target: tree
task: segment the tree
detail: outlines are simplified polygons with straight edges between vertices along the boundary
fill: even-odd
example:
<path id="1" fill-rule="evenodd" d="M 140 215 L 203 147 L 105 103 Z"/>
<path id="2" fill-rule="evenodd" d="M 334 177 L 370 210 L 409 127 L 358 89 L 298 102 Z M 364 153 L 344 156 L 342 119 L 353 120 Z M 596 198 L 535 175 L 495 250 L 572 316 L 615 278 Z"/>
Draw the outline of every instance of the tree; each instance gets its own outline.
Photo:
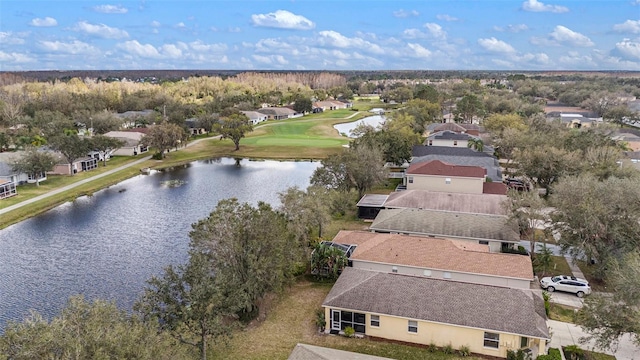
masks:
<path id="1" fill-rule="evenodd" d="M 523 120 L 519 115 L 512 113 L 508 114 L 493 114 L 484 119 L 482 123 L 486 130 L 496 135 L 500 135 L 505 129 L 509 128 L 518 130 L 522 131 L 526 129 L 526 126 Z"/>
<path id="2" fill-rule="evenodd" d="M 376 185 L 381 183 L 386 179 L 387 175 L 381 150 L 368 144 L 363 144 L 356 147 L 351 147 L 337 155 L 332 155 L 321 161 L 323 166 L 316 169 L 311 178 L 311 184 L 341 191 L 346 193 L 351 189 L 356 189 L 361 198 L 367 190 Z"/>
<path id="3" fill-rule="evenodd" d="M 402 116 L 411 116 L 413 120 L 411 126 L 413 131 L 419 135 L 422 136 L 428 124 L 440 121 L 442 116 L 440 105 L 436 102 L 432 102 L 420 99 L 414 99 L 407 102 L 403 108 L 391 114 L 391 120 L 398 120 Z"/>
<path id="4" fill-rule="evenodd" d="M 348 263 L 348 259 L 345 253 L 341 250 L 335 247 L 322 243 L 318 243 L 314 249 L 312 254 L 311 267 L 312 274 L 314 274 L 327 277 L 331 279 L 337 279 L 344 268 Z"/>
<path id="5" fill-rule="evenodd" d="M 467 147 L 470 148 L 471 148 L 479 152 L 482 152 L 484 149 L 484 143 L 482 139 L 478 138 L 471 138 L 468 140 Z"/>
<path id="6" fill-rule="evenodd" d="M 456 104 L 456 109 L 454 112 L 456 116 L 466 123 L 472 123 L 474 117 L 478 116 L 482 116 L 484 113 L 484 106 L 480 100 L 476 95 L 470 94 L 465 94 Z"/>
<path id="7" fill-rule="evenodd" d="M 637 249 L 628 253 L 619 261 L 611 262 L 607 277 L 607 283 L 613 291 L 613 297 L 609 294 L 595 293 L 585 299 L 583 308 L 578 313 L 578 322 L 585 331 L 591 335 L 579 340 L 582 341 L 595 340 L 596 347 L 603 349 L 616 349 L 620 339 L 624 334 L 630 334 L 635 344 L 640 347 L 640 253 Z"/>
<path id="8" fill-rule="evenodd" d="M 312 111 L 313 110 L 313 106 L 312 102 L 310 98 L 299 95 L 299 96 L 296 97 L 295 102 L 293 108 L 296 112 L 303 113 L 308 113 Z"/>
<path id="9" fill-rule="evenodd" d="M 546 243 L 542 243 L 538 248 L 539 249 L 535 256 L 533 260 L 533 265 L 536 272 L 541 274 L 541 277 L 544 277 L 549 269 L 550 269 L 554 262 L 553 257 L 553 252 L 551 248 L 547 247 Z M 534 252 L 532 249 L 531 253 L 534 254 Z"/>
<path id="10" fill-rule="evenodd" d="M 433 86 L 424 84 L 418 84 L 414 89 L 414 99 L 420 99 L 428 101 L 432 103 L 438 103 L 440 96 L 437 90 Z"/>
<path id="11" fill-rule="evenodd" d="M 166 150 L 176 147 L 187 139 L 187 133 L 183 128 L 175 124 L 165 122 L 159 125 L 151 127 L 146 135 L 142 138 L 141 143 L 146 146 L 155 148 L 158 154 L 160 154 L 164 159 Z"/>
<path id="12" fill-rule="evenodd" d="M 240 204 L 237 199 L 228 199 L 220 201 L 208 217 L 192 225 L 193 229 L 190 233 L 192 252 L 206 254 L 217 283 L 224 288 L 228 296 L 232 297 L 239 308 L 242 317 L 248 317 L 258 311 L 258 300 L 270 291 L 279 291 L 292 279 L 295 269 L 303 260 L 302 249 L 293 236 L 288 232 L 285 215 L 275 211 L 267 203 L 259 202 L 256 208 L 246 203 Z"/>
<path id="13" fill-rule="evenodd" d="M 13 171 L 25 173 L 36 180 L 36 186 L 39 186 L 39 181 L 42 175 L 49 171 L 52 171 L 57 162 L 55 156 L 49 153 L 37 151 L 36 149 L 30 149 L 21 157 L 12 164 Z"/>
<path id="14" fill-rule="evenodd" d="M 157 321 L 160 330 L 165 331 L 181 342 L 199 348 L 201 359 L 205 360 L 209 341 L 229 335 L 237 318 L 236 313 L 240 308 L 233 290 L 228 288 L 219 281 L 208 260 L 206 254 L 197 252 L 191 252 L 189 262 L 176 268 L 172 266 L 166 268 L 161 278 L 155 277 L 149 280 L 141 298 L 135 305 L 135 309 L 141 313 L 145 319 Z"/>
<path id="15" fill-rule="evenodd" d="M 546 204 L 536 191 L 519 191 L 511 190 L 508 194 L 508 199 L 505 204 L 507 214 L 509 214 L 509 219 L 518 224 L 520 234 L 530 241 L 531 255 L 533 258 L 537 240 L 536 228 L 546 224 L 548 220 L 548 216 L 544 210 Z"/>
<path id="16" fill-rule="evenodd" d="M 322 237 L 324 228 L 331 220 L 330 215 L 328 190 L 320 187 L 309 187 L 306 192 L 296 187 L 290 187 L 284 192 L 279 193 L 279 199 L 282 204 L 280 211 L 285 214 L 288 221 L 288 226 L 291 232 L 303 243 L 308 244 L 310 241 L 310 235 L 313 229 L 317 228 L 318 237 Z"/>
<path id="17" fill-rule="evenodd" d="M 19 360 L 36 359 L 156 359 L 188 359 L 189 354 L 164 334 L 158 333 L 154 323 L 144 323 L 136 315 L 129 315 L 126 311 L 118 309 L 114 303 L 99 300 L 89 303 L 81 296 L 75 296 L 70 298 L 63 311 L 48 322 L 39 314 L 34 312 L 21 323 L 9 322 L 0 338 L 0 359 L 3 355 L 11 359 Z"/>
<path id="18" fill-rule="evenodd" d="M 242 114 L 233 114 L 221 118 L 220 121 L 213 126 L 214 131 L 220 134 L 222 139 L 231 139 L 235 146 L 235 151 L 239 150 L 240 140 L 245 137 L 245 134 L 253 130 L 253 126 L 246 115 Z"/>
<path id="19" fill-rule="evenodd" d="M 396 117 L 385 122 L 381 129 L 377 130 L 371 126 L 365 125 L 360 125 L 352 131 L 352 135 L 356 137 L 352 142 L 352 147 L 357 147 L 366 144 L 371 147 L 376 147 L 381 149 L 383 153 L 383 157 L 385 162 L 401 165 L 411 160 L 412 154 L 412 147 L 420 143 L 421 137 L 412 131 L 411 124 L 414 118 L 409 115 L 396 115 Z"/>
<path id="20" fill-rule="evenodd" d="M 118 139 L 102 135 L 96 135 L 90 139 L 90 148 L 101 153 L 103 161 L 103 165 L 106 166 L 107 158 L 107 153 L 118 148 L 123 146 L 124 142 Z"/>
<path id="21" fill-rule="evenodd" d="M 591 175 L 584 175 L 577 177 L 568 177 L 555 185 L 551 204 L 556 208 L 551 217 L 555 223 L 554 228 L 560 235 L 559 244 L 575 258 L 584 257 L 588 260 L 592 260 L 593 265 L 597 270 L 593 273 L 599 278 L 604 277 L 608 265 L 611 260 L 620 260 L 625 253 L 632 251 L 640 246 L 640 184 L 637 179 L 631 178 L 620 179 L 611 177 L 601 181 Z"/>
<path id="22" fill-rule="evenodd" d="M 58 135 L 50 140 L 51 147 L 55 150 L 61 153 L 69 165 L 70 167 L 70 174 L 75 176 L 75 172 L 72 168 L 75 161 L 80 158 L 87 156 L 90 149 L 89 147 L 89 143 L 85 138 L 81 138 L 75 133 L 69 133 L 71 134 Z"/>
<path id="23" fill-rule="evenodd" d="M 528 178 L 534 183 L 546 190 L 546 195 L 549 195 L 551 186 L 563 176 L 574 174 L 579 166 L 580 162 L 580 156 L 575 152 L 569 152 L 561 148 L 538 145 L 533 148 L 529 148 L 517 149 L 515 153 L 515 160 L 518 165 L 519 172 Z"/>

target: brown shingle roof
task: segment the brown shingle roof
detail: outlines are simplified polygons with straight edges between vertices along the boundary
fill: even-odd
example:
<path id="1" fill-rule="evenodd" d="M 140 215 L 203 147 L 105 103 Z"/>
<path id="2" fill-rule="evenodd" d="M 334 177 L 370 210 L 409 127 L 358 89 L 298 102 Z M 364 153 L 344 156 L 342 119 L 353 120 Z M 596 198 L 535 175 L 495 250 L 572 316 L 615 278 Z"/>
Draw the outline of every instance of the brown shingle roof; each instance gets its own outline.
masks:
<path id="1" fill-rule="evenodd" d="M 487 245 L 472 244 L 462 241 L 395 234 L 376 233 L 360 231 L 349 231 L 341 230 L 332 241 L 343 244 L 357 245 L 356 249 L 351 256 L 352 260 L 369 261 L 390 264 L 404 265 L 431 269 L 488 275 L 493 276 L 533 280 L 532 264 L 529 257 L 515 254 L 489 253 Z"/>
<path id="2" fill-rule="evenodd" d="M 483 194 L 487 194 L 506 195 L 507 193 L 507 187 L 504 183 L 496 182 L 486 182 L 484 183 L 483 184 Z"/>
<path id="3" fill-rule="evenodd" d="M 516 334 L 523 336 L 548 339 L 549 334 L 544 313 L 544 304 L 541 300 L 540 292 L 536 290 L 510 288 L 442 280 L 397 274 L 345 268 L 324 301 L 323 306 L 399 317 L 483 329 L 492 331 Z"/>
<path id="4" fill-rule="evenodd" d="M 382 206 L 386 208 L 410 208 L 472 213 L 499 215 L 507 215 L 502 204 L 508 199 L 506 195 L 482 194 L 452 193 L 423 190 L 403 190 L 405 191 L 392 192 L 385 201 Z"/>
<path id="5" fill-rule="evenodd" d="M 406 173 L 410 175 L 425 175 L 450 176 L 484 178 L 486 174 L 486 170 L 484 168 L 475 166 L 470 166 L 454 165 L 443 162 L 439 160 L 432 160 L 430 161 L 412 164 L 407 170 Z"/>
<path id="6" fill-rule="evenodd" d="M 377 232 L 391 232 L 469 239 L 488 240 L 508 242 L 519 242 L 519 235 L 514 226 L 508 220 L 507 216 L 461 213 L 416 209 L 382 209 L 369 228 Z"/>
<path id="7" fill-rule="evenodd" d="M 451 131 L 460 133 L 466 131 L 466 129 L 458 124 L 454 123 L 444 123 L 434 128 L 432 133 L 444 131 Z"/>

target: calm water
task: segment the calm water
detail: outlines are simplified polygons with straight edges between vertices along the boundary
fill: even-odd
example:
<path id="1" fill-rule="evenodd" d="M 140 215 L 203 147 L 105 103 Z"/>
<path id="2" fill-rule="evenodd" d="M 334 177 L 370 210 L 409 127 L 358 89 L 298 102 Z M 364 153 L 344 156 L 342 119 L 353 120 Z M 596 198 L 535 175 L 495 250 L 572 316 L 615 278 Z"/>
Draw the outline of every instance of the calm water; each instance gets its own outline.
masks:
<path id="1" fill-rule="evenodd" d="M 256 203 L 261 200 L 279 206 L 278 193 L 292 186 L 307 187 L 312 173 L 320 164 L 315 162 L 241 161 L 238 165 L 234 159 L 201 161 L 167 171 L 138 176 L 96 193 L 90 197 L 83 197 L 0 231 L 0 333 L 8 320 L 22 320 L 33 309 L 48 317 L 56 314 L 64 305 L 69 296 L 80 293 L 89 298 L 99 297 L 116 301 L 119 306 L 130 308 L 143 289 L 146 280 L 162 271 L 165 266 L 186 262 L 191 224 L 207 216 L 221 199 L 236 197 L 242 202 Z M 168 180 L 184 180 L 184 185 L 177 187 L 168 187 L 162 183 Z"/>
<path id="2" fill-rule="evenodd" d="M 373 115 L 375 116 L 370 116 L 357 121 L 339 124 L 334 125 L 334 128 L 341 134 L 345 134 L 352 138 L 351 131 L 357 127 L 358 125 L 363 124 L 370 125 L 376 128 L 380 125 L 385 121 L 385 117 L 380 115 Z"/>

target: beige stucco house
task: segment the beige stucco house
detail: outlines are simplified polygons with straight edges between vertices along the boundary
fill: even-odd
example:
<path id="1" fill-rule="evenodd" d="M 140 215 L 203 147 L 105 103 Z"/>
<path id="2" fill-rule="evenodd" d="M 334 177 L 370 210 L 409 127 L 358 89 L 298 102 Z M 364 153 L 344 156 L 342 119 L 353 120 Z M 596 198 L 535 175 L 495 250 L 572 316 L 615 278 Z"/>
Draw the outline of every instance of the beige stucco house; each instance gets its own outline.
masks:
<path id="1" fill-rule="evenodd" d="M 430 278 L 516 288 L 529 289 L 534 278 L 531 260 L 528 256 L 513 254 L 491 253 L 488 246 L 457 240 L 405 235 L 342 230 L 334 237 L 333 242 L 338 244 L 351 245 L 355 247 L 349 258 L 352 268 L 427 277 Z"/>
<path id="2" fill-rule="evenodd" d="M 138 129 L 133 130 L 135 131 L 111 131 L 104 134 L 104 136 L 115 138 L 124 142 L 124 145 L 111 153 L 112 155 L 127 156 L 134 156 L 148 151 L 148 147 L 141 144 L 141 140 L 145 135 L 144 130 Z"/>
<path id="3" fill-rule="evenodd" d="M 532 357 L 546 353 L 546 340 L 550 338 L 547 326 L 543 299 L 539 290 L 534 290 L 482 285 L 399 274 L 345 268 L 322 304 L 327 322 L 326 332 L 339 333 L 347 327 L 353 327 L 357 333 L 376 338 L 426 345 L 434 344 L 441 347 L 451 345 L 455 350 L 465 345 L 474 353 L 489 356 L 505 358 L 508 350 L 526 349 L 532 353 Z"/>
<path id="4" fill-rule="evenodd" d="M 374 232 L 427 236 L 442 238 L 449 238 L 457 240 L 462 240 L 482 245 L 488 245 L 491 252 L 500 252 L 503 247 L 513 248 L 520 242 L 520 236 L 515 225 L 506 216 L 500 215 L 478 214 L 405 208 L 406 209 L 382 209 L 368 228 Z"/>
<path id="5" fill-rule="evenodd" d="M 431 134 L 427 138 L 424 143 L 424 145 L 429 146 L 461 147 L 468 147 L 469 140 L 473 139 L 477 139 L 477 137 L 469 135 L 469 134 L 451 131 L 446 130 Z"/>
<path id="6" fill-rule="evenodd" d="M 406 184 L 407 190 L 420 190 L 439 191 L 453 193 L 465 193 L 482 194 L 486 175 L 486 170 L 478 166 L 466 166 L 449 164 L 438 160 L 429 161 L 411 164 L 406 171 Z"/>

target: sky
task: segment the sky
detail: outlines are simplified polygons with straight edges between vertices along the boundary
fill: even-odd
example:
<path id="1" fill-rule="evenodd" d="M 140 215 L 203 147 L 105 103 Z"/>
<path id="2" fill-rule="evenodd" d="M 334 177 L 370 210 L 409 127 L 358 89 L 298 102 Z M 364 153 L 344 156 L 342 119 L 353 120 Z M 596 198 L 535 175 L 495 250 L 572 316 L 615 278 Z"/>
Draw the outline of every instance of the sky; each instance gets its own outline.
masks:
<path id="1" fill-rule="evenodd" d="M 288 0 L 204 0 L 194 1 L 160 0 L 114 1 L 0 0 L 0 71 L 43 70 L 123 70 L 146 69 L 271 70 L 640 70 L 640 0 L 525 0 Z"/>

